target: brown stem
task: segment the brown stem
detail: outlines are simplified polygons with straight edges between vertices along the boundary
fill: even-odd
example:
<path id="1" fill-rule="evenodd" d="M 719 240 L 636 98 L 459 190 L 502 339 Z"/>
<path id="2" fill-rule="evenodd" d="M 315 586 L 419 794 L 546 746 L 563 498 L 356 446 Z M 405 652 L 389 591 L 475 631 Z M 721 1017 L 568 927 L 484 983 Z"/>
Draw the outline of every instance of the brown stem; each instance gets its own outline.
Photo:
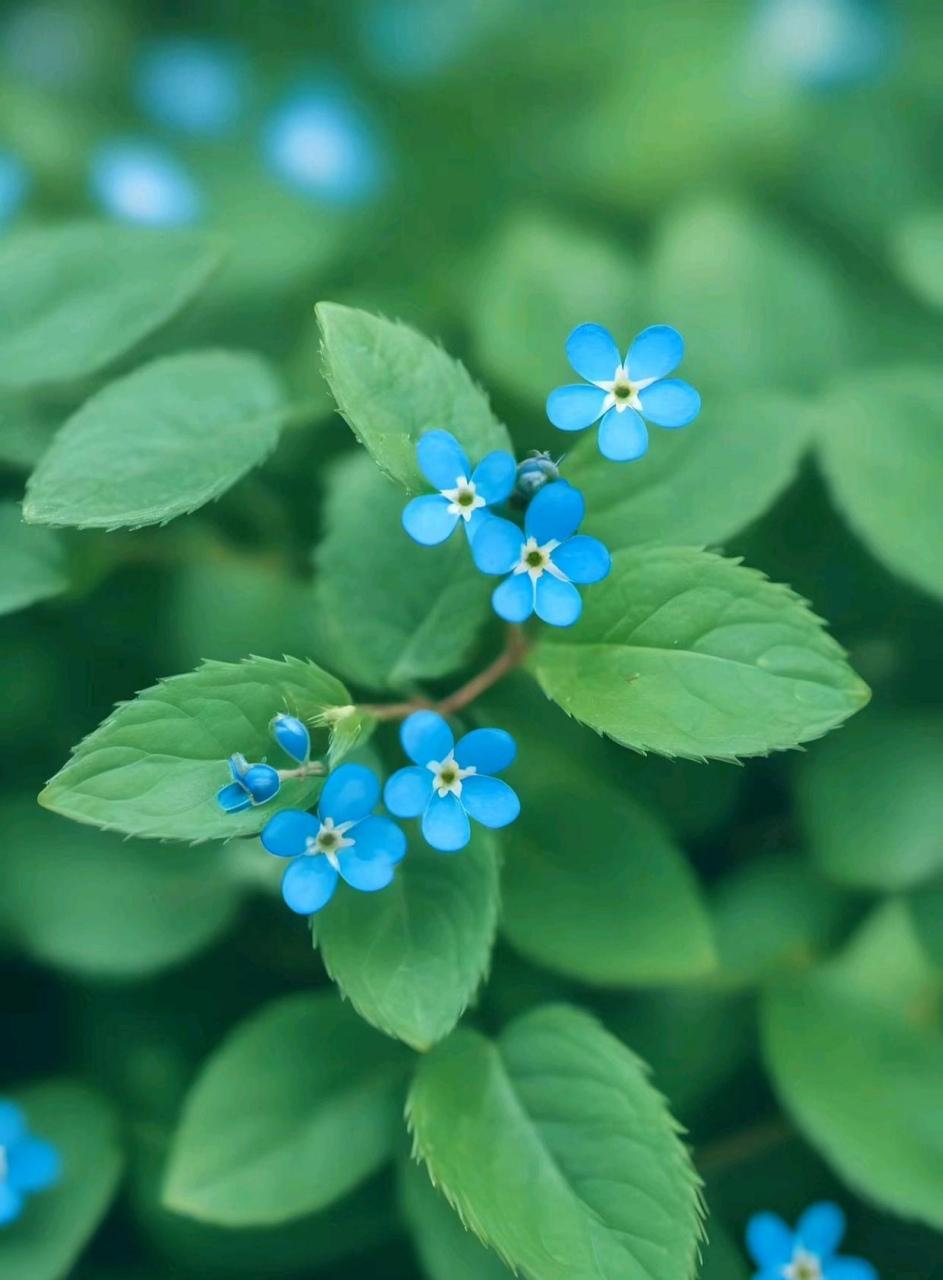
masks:
<path id="1" fill-rule="evenodd" d="M 696 1163 L 701 1173 L 706 1177 L 713 1178 L 744 1162 L 749 1161 L 782 1144 L 794 1136 L 794 1129 L 783 1117 L 779 1116 L 723 1138 L 703 1148 L 696 1156 Z"/>
<path id="2" fill-rule="evenodd" d="M 277 770 L 279 778 L 282 782 L 289 779 L 302 779 L 311 776 L 323 776 L 327 771 L 327 766 L 321 761 L 309 761 L 308 763 L 301 765 L 294 769 Z"/>
<path id="3" fill-rule="evenodd" d="M 371 705 L 358 705 L 357 710 L 378 720 L 390 721 L 401 720 L 418 710 L 429 709 L 444 715 L 449 715 L 467 706 L 519 665 L 523 661 L 528 648 L 522 628 L 512 624 L 508 629 L 505 647 L 495 660 L 465 684 L 437 703 L 421 696 L 407 702 Z"/>

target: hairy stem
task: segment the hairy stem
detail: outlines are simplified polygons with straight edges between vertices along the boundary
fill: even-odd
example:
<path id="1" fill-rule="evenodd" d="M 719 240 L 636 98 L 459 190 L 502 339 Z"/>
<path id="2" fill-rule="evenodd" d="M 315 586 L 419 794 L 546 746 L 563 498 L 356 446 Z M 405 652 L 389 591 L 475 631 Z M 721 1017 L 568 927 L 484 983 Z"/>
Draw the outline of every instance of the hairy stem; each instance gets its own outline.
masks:
<path id="1" fill-rule="evenodd" d="M 288 779 L 301 779 L 312 776 L 324 776 L 328 771 L 327 767 L 322 761 L 310 761 L 293 769 L 278 770 L 278 778 L 283 782 Z"/>

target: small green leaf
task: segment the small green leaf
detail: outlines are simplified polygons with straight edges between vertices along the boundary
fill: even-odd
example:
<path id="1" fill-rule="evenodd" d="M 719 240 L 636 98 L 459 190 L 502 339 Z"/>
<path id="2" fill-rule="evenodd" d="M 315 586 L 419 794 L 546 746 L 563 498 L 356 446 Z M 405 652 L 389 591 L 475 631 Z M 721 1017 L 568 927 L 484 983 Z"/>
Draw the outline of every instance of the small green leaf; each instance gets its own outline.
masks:
<path id="1" fill-rule="evenodd" d="M 490 596 L 494 586 L 474 568 L 464 530 L 456 529 L 448 542 L 433 552 L 413 542 L 399 524 L 404 502 L 402 489 L 383 476 L 368 457 L 358 453 L 337 463 L 328 473 L 324 537 L 317 550 L 313 627 L 317 657 L 352 681 L 374 689 L 405 689 L 421 681 L 448 675 L 464 663 L 483 625 L 491 616 Z"/>
<path id="2" fill-rule="evenodd" d="M 66 382 L 98 372 L 176 314 L 202 288 L 221 261 L 220 247 L 206 236 L 183 230 L 155 230 L 100 224 L 79 224 L 27 231 L 6 241 L 0 251 L 0 386 L 15 389 Z"/>
<path id="3" fill-rule="evenodd" d="M 99 391 L 62 427 L 28 483 L 23 518 L 36 523 L 102 528 L 135 527 L 168 521 L 219 497 L 274 448 L 287 413 L 280 382 L 262 358 L 249 353 L 209 351 L 182 354 L 154 361 Z"/>
<path id="4" fill-rule="evenodd" d="M 321 329 L 325 374 L 341 414 L 384 472 L 413 491 L 430 488 L 417 467 L 415 447 L 420 436 L 432 429 L 448 430 L 462 444 L 473 467 L 491 450 L 513 450 L 506 428 L 494 417 L 484 392 L 475 384 L 464 367 L 429 339 L 408 327 L 337 303 L 321 302 L 316 309 Z"/>
<path id="5" fill-rule="evenodd" d="M 299 993 L 271 1003 L 240 1025 L 208 1061 L 187 1098 L 166 1174 L 163 1202 L 172 1210 L 208 1222 L 234 1227 L 283 1223 L 332 1204 L 369 1177 L 392 1157 L 401 1123 L 402 1093 L 409 1056 L 401 1047 L 374 1033 L 331 993 Z"/>
<path id="6" fill-rule="evenodd" d="M 819 440 L 820 460 L 836 503 L 857 535 L 889 570 L 940 599 L 943 595 L 943 524 L 932 502 L 915 500 L 915 495 L 933 493 L 943 487 L 943 391 L 936 368 L 916 367 L 860 373 L 837 386 L 822 407 L 828 413 Z M 888 406 L 893 406 L 893 431 L 888 430 Z"/>
<path id="7" fill-rule="evenodd" d="M 64 573 L 62 550 L 58 537 L 50 530 L 32 529 L 23 524 L 19 507 L 11 502 L 0 502 L 0 545 L 4 549 L 0 566 L 0 615 L 28 607 L 38 601 L 60 594 L 68 588 L 68 581 Z"/>
<path id="8" fill-rule="evenodd" d="M 534 1280 L 694 1280 L 701 1229 L 701 1206 L 697 1177 L 661 1096 L 652 1088 L 643 1065 L 589 1015 L 567 1006 L 545 1006 L 512 1022 L 495 1042 L 464 1028 L 421 1061 L 409 1093 L 407 1113 L 417 1153 L 427 1164 L 433 1180 L 458 1210 L 463 1220 L 514 1268 Z"/>
<path id="9" fill-rule="evenodd" d="M 62 1158 L 63 1176 L 54 1188 L 30 1198 L 20 1219 L 0 1232 L 0 1273 L 4 1280 L 60 1280 L 68 1274 L 107 1211 L 117 1188 L 123 1164 L 115 1118 L 105 1102 L 96 1094 L 82 1086 L 64 1081 L 32 1086 L 13 1098 L 23 1109 L 33 1134 L 56 1145 Z"/>
<path id="10" fill-rule="evenodd" d="M 422 1052 L 447 1035 L 455 1026 L 479 986 L 488 967 L 497 924 L 499 888 L 498 851 L 495 836 L 478 827 L 467 849 L 450 856 L 431 850 L 415 837 L 392 885 L 379 894 L 341 892 L 314 921 L 314 935 L 327 970 L 360 1015 L 381 1030 Z"/>
<path id="11" fill-rule="evenodd" d="M 239 664 L 208 662 L 194 672 L 169 678 L 122 705 L 77 747 L 73 756 L 41 793 L 39 803 L 67 817 L 131 835 L 193 841 L 256 834 L 279 808 L 309 808 L 321 790 L 321 777 L 285 780 L 275 801 L 239 814 L 224 814 L 216 802 L 217 791 L 231 780 L 227 757 L 241 751 L 251 763 L 267 759 L 278 767 L 291 768 L 294 763 L 281 755 L 270 734 L 270 722 L 279 711 L 289 710 L 314 728 L 329 709 L 350 706 L 350 695 L 341 683 L 312 663 L 289 658 L 281 661 L 253 657 Z M 328 748 L 328 730 L 315 730 L 312 736 L 313 758 L 320 758 Z M 342 750 L 353 747 L 356 733 L 344 736 Z"/>
<path id="12" fill-rule="evenodd" d="M 628 747 L 674 757 L 732 759 L 793 747 L 825 734 L 867 703 L 868 689 L 847 664 L 844 653 L 799 596 L 735 561 L 691 548 L 647 548 L 616 552 L 610 577 L 587 590 L 583 617 L 573 630 L 544 635 L 527 662 L 546 693 L 569 714 Z"/>
<path id="13" fill-rule="evenodd" d="M 452 1206 L 434 1187 L 426 1169 L 412 1160 L 402 1160 L 399 1167 L 399 1199 L 426 1277 L 430 1280 L 508 1280 L 511 1274 L 496 1254 L 486 1249 L 471 1230 L 466 1228 Z"/>
<path id="14" fill-rule="evenodd" d="M 232 867 L 232 845 L 196 849 L 133 842 L 72 824 L 39 809 L 33 801 L 16 801 L 1 809 L 6 848 L 0 864 L 0 933 L 18 949 L 41 962 L 78 974 L 129 981 L 182 961 L 214 939 L 233 922 L 243 892 Z"/>

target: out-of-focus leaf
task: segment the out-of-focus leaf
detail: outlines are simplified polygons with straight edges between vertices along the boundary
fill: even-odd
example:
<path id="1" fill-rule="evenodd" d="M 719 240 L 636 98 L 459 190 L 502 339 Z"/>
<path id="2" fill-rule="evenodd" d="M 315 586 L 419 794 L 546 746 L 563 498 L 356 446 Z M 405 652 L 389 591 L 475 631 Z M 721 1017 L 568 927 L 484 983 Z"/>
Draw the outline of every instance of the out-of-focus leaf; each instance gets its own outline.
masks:
<path id="1" fill-rule="evenodd" d="M 908 901 L 916 934 L 929 957 L 939 969 L 943 970 L 943 881 L 920 888 L 909 895 Z"/>
<path id="2" fill-rule="evenodd" d="M 0 547 L 2 551 L 0 562 L 0 614 L 10 613 L 61 593 L 67 589 L 69 584 L 64 571 L 62 549 L 57 535 L 50 530 L 30 528 L 23 523 L 19 507 L 11 502 L 0 502 Z"/>
<path id="3" fill-rule="evenodd" d="M 936 309 L 943 309 L 943 209 L 937 208 L 916 212 L 902 219 L 895 229 L 891 241 L 891 257 L 900 278 L 922 302 Z"/>

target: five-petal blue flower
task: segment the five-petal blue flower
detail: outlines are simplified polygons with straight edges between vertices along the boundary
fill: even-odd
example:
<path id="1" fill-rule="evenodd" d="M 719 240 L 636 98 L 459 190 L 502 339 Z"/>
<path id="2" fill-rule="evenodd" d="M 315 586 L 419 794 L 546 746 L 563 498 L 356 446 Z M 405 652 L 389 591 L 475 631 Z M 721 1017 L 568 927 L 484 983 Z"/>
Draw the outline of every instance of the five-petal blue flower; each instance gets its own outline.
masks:
<path id="1" fill-rule="evenodd" d="M 280 788 L 280 779 L 277 769 L 263 763 L 250 765 L 242 754 L 234 753 L 229 759 L 229 766 L 234 781 L 221 788 L 217 794 L 217 802 L 226 813 L 239 813 L 253 806 L 261 805 L 274 798 Z"/>
<path id="2" fill-rule="evenodd" d="M 838 1205 L 822 1202 L 809 1207 L 800 1218 L 794 1233 L 777 1214 L 765 1212 L 754 1215 L 747 1225 L 746 1239 L 748 1251 L 758 1268 L 753 1280 L 878 1280 L 876 1269 L 867 1261 L 856 1258 L 835 1256 L 845 1232 L 845 1217 Z"/>
<path id="3" fill-rule="evenodd" d="M 0 1227 L 10 1224 L 20 1216 L 27 1196 L 51 1188 L 61 1177 L 61 1159 L 58 1151 L 52 1144 L 32 1136 L 29 1132 L 26 1118 L 19 1107 L 8 1101 L 0 1101 Z"/>
<path id="4" fill-rule="evenodd" d="M 406 854 L 406 839 L 401 829 L 390 818 L 372 813 L 380 797 L 380 783 L 373 771 L 359 764 L 344 763 L 328 777 L 321 794 L 317 815 L 296 810 L 283 810 L 272 817 L 261 834 L 262 845 L 273 855 L 292 859 L 282 879 L 282 897 L 293 912 L 308 916 L 322 909 L 331 900 L 340 877 L 355 889 L 371 893 L 392 883 L 394 868 Z"/>
<path id="5" fill-rule="evenodd" d="M 486 514 L 487 508 L 507 500 L 514 487 L 517 469 L 515 459 L 505 451 L 494 451 L 481 460 L 472 472 L 466 453 L 456 439 L 445 430 L 432 430 L 420 437 L 417 446 L 418 462 L 423 475 L 440 493 L 415 498 L 406 505 L 402 517 L 403 526 L 414 541 L 426 546 L 438 545 L 446 540 L 461 520 L 470 540 Z"/>
<path id="6" fill-rule="evenodd" d="M 472 556 L 478 568 L 486 574 L 509 575 L 494 591 L 492 599 L 496 613 L 508 622 L 523 623 L 534 611 L 543 621 L 563 628 L 575 624 L 582 610 L 582 600 L 574 584 L 596 583 L 606 577 L 612 567 L 609 552 L 601 542 L 589 536 L 574 536 L 585 512 L 583 496 L 566 481 L 558 480 L 541 489 L 526 510 L 524 532 L 508 520 L 493 516 L 483 523 L 472 542 Z"/>
<path id="7" fill-rule="evenodd" d="M 664 428 L 680 428 L 693 421 L 700 409 L 700 395 L 686 382 L 666 377 L 680 364 L 684 350 L 683 337 L 674 329 L 666 325 L 649 326 L 636 337 L 623 363 L 613 336 L 599 324 L 581 324 L 570 334 L 565 347 L 570 366 L 587 382 L 557 388 L 547 399 L 547 414 L 554 426 L 567 431 L 582 431 L 601 419 L 598 438 L 600 452 L 610 460 L 624 462 L 642 458 L 648 447 L 648 433 L 644 419 Z"/>
<path id="8" fill-rule="evenodd" d="M 520 812 L 519 798 L 510 786 L 492 775 L 509 767 L 517 754 L 514 740 L 507 732 L 497 729 L 479 729 L 469 732 L 456 743 L 447 721 L 436 712 L 425 710 L 413 713 L 402 723 L 400 735 L 403 748 L 415 765 L 398 770 L 388 780 L 384 789 L 384 802 L 391 813 L 400 818 L 422 817 L 421 830 L 428 844 L 442 852 L 452 853 L 464 848 L 470 840 L 470 818 L 489 828 L 502 828 L 515 820 Z"/>

